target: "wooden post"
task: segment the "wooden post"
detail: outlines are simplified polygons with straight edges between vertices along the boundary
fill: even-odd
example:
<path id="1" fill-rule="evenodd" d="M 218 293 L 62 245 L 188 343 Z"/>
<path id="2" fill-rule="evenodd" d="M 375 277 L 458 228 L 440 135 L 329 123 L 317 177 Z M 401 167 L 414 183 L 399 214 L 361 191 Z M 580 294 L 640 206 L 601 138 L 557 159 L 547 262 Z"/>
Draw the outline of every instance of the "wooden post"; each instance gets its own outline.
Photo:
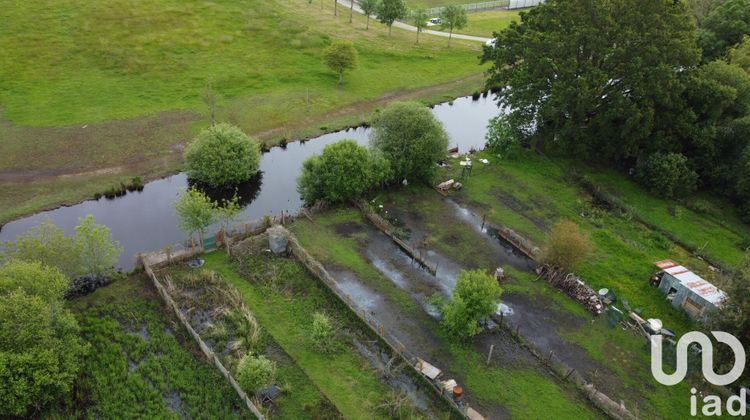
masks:
<path id="1" fill-rule="evenodd" d="M 480 230 L 484 231 L 486 217 L 486 213 L 485 213 L 482 218 L 482 223 L 481 228 Z"/>
<path id="2" fill-rule="evenodd" d="M 487 365 L 489 365 L 494 348 L 494 344 L 493 343 L 490 347 L 490 348 L 487 359 Z"/>

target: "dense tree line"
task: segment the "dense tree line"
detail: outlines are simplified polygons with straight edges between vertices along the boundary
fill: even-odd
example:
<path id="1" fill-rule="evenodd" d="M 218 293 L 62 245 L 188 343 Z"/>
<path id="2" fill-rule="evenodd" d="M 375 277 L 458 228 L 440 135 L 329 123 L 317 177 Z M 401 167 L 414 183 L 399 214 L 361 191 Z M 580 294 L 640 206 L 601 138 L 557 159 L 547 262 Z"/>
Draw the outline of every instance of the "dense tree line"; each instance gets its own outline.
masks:
<path id="1" fill-rule="evenodd" d="M 602 163 L 615 164 L 625 170 L 635 169 L 637 179 L 656 193 L 669 196 L 689 193 L 696 188 L 711 189 L 731 198 L 741 207 L 746 218 L 750 220 L 750 43 L 750 0 L 693 0 L 688 3 L 678 0 L 616 0 L 605 2 L 590 0 L 549 0 L 544 4 L 521 15 L 521 21 L 496 34 L 496 47 L 485 47 L 483 60 L 493 64 L 488 73 L 488 86 L 499 89 L 499 103 L 512 109 L 508 119 L 526 145 Z"/>

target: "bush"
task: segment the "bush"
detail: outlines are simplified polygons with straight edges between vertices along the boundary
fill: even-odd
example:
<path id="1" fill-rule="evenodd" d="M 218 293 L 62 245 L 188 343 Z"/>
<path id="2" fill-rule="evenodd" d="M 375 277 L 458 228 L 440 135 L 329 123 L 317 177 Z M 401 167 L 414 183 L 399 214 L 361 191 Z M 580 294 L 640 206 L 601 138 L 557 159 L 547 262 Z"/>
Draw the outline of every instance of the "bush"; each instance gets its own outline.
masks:
<path id="1" fill-rule="evenodd" d="M 448 145 L 448 138 L 441 124 L 425 106 L 416 102 L 397 102 L 388 106 L 374 118 L 372 125 L 373 129 L 370 139 L 370 144 L 373 149 L 379 150 L 390 163 L 393 176 L 398 180 L 402 179 L 432 181 L 437 162 L 446 156 Z"/>
<path id="2" fill-rule="evenodd" d="M 496 311 L 498 302 L 502 291 L 494 277 L 480 270 L 461 272 L 458 276 L 451 301 L 442 307 L 443 316 L 442 324 L 451 335 L 458 339 L 465 339 L 473 336 L 482 331 L 479 322 L 481 318 L 490 316 Z"/>
<path id="3" fill-rule="evenodd" d="M 321 156 L 312 156 L 304 161 L 301 175 L 297 180 L 299 192 L 306 203 L 311 204 L 319 200 L 324 200 L 332 203 L 343 202 L 359 198 L 365 192 L 374 186 L 383 183 L 388 177 L 388 162 L 380 156 L 359 145 L 353 140 L 343 140 L 336 143 L 326 146 Z"/>
<path id="4" fill-rule="evenodd" d="M 0 268 L 0 385 L 0 417 L 19 416 L 27 415 L 31 409 L 38 409 L 50 402 L 67 395 L 78 373 L 80 359 L 87 348 L 79 336 L 79 328 L 75 317 L 62 306 L 63 295 L 67 289 L 68 280 L 59 270 L 33 262 L 10 261 Z"/>
<path id="5" fill-rule="evenodd" d="M 520 136 L 517 130 L 514 128 L 506 115 L 500 115 L 493 118 L 489 121 L 487 133 L 485 137 L 486 141 L 486 149 L 499 157 L 503 158 L 508 157 L 517 152 L 520 146 Z"/>
<path id="6" fill-rule="evenodd" d="M 275 363 L 262 355 L 258 356 L 246 355 L 240 361 L 238 365 L 236 378 L 240 387 L 248 393 L 254 393 L 273 383 L 275 379 L 277 367 Z"/>
<path id="7" fill-rule="evenodd" d="M 650 156 L 638 166 L 637 179 L 644 185 L 654 194 L 665 197 L 672 198 L 677 195 L 684 195 L 696 191 L 698 176 L 689 166 L 687 157 L 679 153 L 669 153 L 657 152 Z"/>
<path id="8" fill-rule="evenodd" d="M 310 336 L 314 346 L 317 350 L 323 353 L 331 353 L 336 350 L 335 329 L 330 320 L 325 314 L 318 312 L 313 314 L 313 318 L 310 332 Z"/>
<path id="9" fill-rule="evenodd" d="M 324 52 L 324 56 L 323 57 L 325 64 L 339 76 L 338 83 L 341 84 L 343 80 L 344 71 L 356 68 L 358 54 L 352 42 L 347 40 L 341 40 L 339 41 L 334 41 Z"/>
<path id="10" fill-rule="evenodd" d="M 540 261 L 543 263 L 562 270 L 567 273 L 573 272 L 582 261 L 587 258 L 591 251 L 592 247 L 589 238 L 579 230 L 578 226 L 573 221 L 565 220 L 558 223 L 552 230 L 549 235 L 541 256 Z"/>
<path id="11" fill-rule="evenodd" d="M 187 147 L 184 154 L 186 165 L 186 171 L 189 177 L 214 187 L 236 184 L 248 180 L 258 171 L 260 160 L 260 153 L 258 143 L 246 135 L 237 127 L 227 124 L 218 124 L 202 131 Z"/>

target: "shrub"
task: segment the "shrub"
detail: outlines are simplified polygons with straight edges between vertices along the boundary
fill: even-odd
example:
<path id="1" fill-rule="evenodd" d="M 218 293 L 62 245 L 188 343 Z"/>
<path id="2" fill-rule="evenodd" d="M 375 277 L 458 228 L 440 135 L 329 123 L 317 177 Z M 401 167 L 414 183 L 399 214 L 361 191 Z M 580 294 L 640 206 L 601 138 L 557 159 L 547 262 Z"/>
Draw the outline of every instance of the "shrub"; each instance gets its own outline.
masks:
<path id="1" fill-rule="evenodd" d="M 336 143 L 326 146 L 320 156 L 313 156 L 305 160 L 300 177 L 298 179 L 298 190 L 305 202 L 311 204 L 319 200 L 324 200 L 332 203 L 343 202 L 358 198 L 365 192 L 374 186 L 385 181 L 389 175 L 388 162 L 380 156 L 359 145 L 353 140 L 343 140 Z"/>
<path id="2" fill-rule="evenodd" d="M 645 161 L 639 164 L 637 176 L 638 180 L 649 189 L 652 193 L 669 198 L 679 195 L 689 194 L 696 189 L 698 176 L 689 166 L 687 157 L 679 153 L 669 153 L 657 152 L 648 157 Z"/>
<path id="3" fill-rule="evenodd" d="M 431 181 L 435 172 L 436 162 L 445 157 L 448 146 L 448 137 L 442 125 L 425 106 L 416 102 L 397 102 L 388 106 L 374 118 L 372 125 L 373 129 L 370 139 L 370 144 L 373 149 L 379 150 L 390 163 L 393 174 L 396 180 L 409 179 Z"/>
<path id="4" fill-rule="evenodd" d="M 187 147 L 184 154 L 188 176 L 191 178 L 215 187 L 236 184 L 248 180 L 258 171 L 260 160 L 259 144 L 236 127 L 228 124 L 218 124 L 202 131 Z"/>
<path id="5" fill-rule="evenodd" d="M 548 237 L 547 242 L 544 247 L 540 260 L 544 263 L 562 270 L 567 273 L 573 272 L 582 261 L 587 258 L 591 251 L 592 246 L 588 237 L 580 231 L 578 227 L 574 222 L 567 220 L 563 220 L 554 226 Z"/>
<path id="6" fill-rule="evenodd" d="M 331 353 L 336 350 L 335 329 L 330 320 L 325 314 L 316 311 L 313 316 L 310 334 L 311 339 L 315 348 L 322 353 Z"/>
<path id="7" fill-rule="evenodd" d="M 271 383 L 275 380 L 276 372 L 277 368 L 275 363 L 262 355 L 258 356 L 246 355 L 240 361 L 237 368 L 237 379 L 238 383 L 242 389 L 249 393 L 255 393 Z"/>
<path id="8" fill-rule="evenodd" d="M 480 318 L 489 316 L 495 312 L 502 290 L 494 277 L 480 270 L 461 272 L 458 276 L 451 301 L 442 307 L 443 315 L 442 324 L 451 335 L 458 339 L 466 339 L 479 333 L 483 330 L 479 325 Z"/>
<path id="9" fill-rule="evenodd" d="M 63 295 L 67 289 L 68 280 L 59 270 L 33 262 L 10 261 L 0 268 L 0 385 L 0 417 L 19 416 L 27 415 L 32 408 L 37 410 L 46 404 L 68 394 L 78 372 L 80 359 L 86 350 L 86 346 L 79 336 L 79 328 L 74 316 L 62 306 Z"/>

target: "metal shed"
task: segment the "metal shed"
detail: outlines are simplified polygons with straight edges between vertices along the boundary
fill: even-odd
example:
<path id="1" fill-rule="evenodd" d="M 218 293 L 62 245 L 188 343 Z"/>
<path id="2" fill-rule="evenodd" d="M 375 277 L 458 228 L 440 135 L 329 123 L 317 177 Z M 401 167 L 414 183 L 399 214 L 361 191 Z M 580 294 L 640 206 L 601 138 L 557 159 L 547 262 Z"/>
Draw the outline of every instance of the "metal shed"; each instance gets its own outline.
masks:
<path id="1" fill-rule="evenodd" d="M 727 296 L 723 291 L 683 266 L 671 260 L 665 260 L 654 263 L 662 270 L 658 275 L 660 277 L 659 288 L 675 308 L 682 308 L 694 319 L 705 318 L 710 312 L 719 309 L 722 302 Z"/>

